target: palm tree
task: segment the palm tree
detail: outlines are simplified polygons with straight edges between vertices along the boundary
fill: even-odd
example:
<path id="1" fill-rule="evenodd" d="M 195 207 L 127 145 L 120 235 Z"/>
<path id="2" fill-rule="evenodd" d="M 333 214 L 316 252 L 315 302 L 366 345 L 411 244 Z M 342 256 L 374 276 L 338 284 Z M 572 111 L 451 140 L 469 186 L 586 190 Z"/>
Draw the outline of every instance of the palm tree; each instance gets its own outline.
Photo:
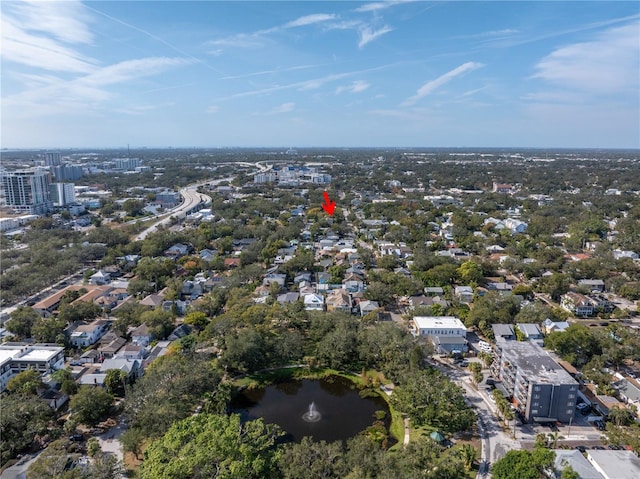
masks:
<path id="1" fill-rule="evenodd" d="M 458 453 L 464 464 L 466 470 L 470 470 L 478 457 L 478 451 L 475 447 L 470 444 L 462 444 L 458 450 Z"/>

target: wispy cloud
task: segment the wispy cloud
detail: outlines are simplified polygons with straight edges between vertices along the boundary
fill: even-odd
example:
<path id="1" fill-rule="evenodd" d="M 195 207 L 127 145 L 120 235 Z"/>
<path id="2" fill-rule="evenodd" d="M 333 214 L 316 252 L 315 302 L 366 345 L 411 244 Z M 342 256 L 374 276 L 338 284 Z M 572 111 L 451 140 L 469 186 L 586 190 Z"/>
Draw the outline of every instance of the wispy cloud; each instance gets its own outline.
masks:
<path id="1" fill-rule="evenodd" d="M 5 60 L 14 62 L 44 70 L 73 73 L 89 73 L 95 68 L 96 61 L 80 53 L 74 46 L 88 44 L 94 39 L 87 24 L 88 16 L 85 7 L 79 2 L 52 3 L 48 2 L 4 2 L 3 6 L 2 19 L 2 56 Z"/>
<path id="2" fill-rule="evenodd" d="M 374 2 L 365 4 L 353 10 L 356 12 L 373 12 L 389 8 L 397 5 L 406 3 L 410 3 L 416 0 L 388 0 L 390 1 Z"/>
<path id="3" fill-rule="evenodd" d="M 341 86 L 336 89 L 336 94 L 339 94 L 343 92 L 358 93 L 362 92 L 368 89 L 371 85 L 367 82 L 362 80 L 357 80 L 346 86 Z"/>
<path id="4" fill-rule="evenodd" d="M 29 30 L 48 34 L 65 43 L 78 44 L 88 44 L 92 42 L 93 35 L 88 24 L 90 19 L 85 7 L 80 1 L 51 2 L 39 0 L 26 0 L 19 2 L 5 2 L 3 6 L 4 14 L 8 12 Z"/>
<path id="5" fill-rule="evenodd" d="M 214 114 L 218 112 L 219 111 L 219 107 L 215 105 L 210 105 L 206 110 L 206 112 L 210 114 Z"/>
<path id="6" fill-rule="evenodd" d="M 323 23 L 336 19 L 337 15 L 333 14 L 319 13 L 299 17 L 293 20 L 280 25 L 250 33 L 241 33 L 224 38 L 209 41 L 207 44 L 216 47 L 226 47 L 250 49 L 262 47 L 264 43 L 264 37 L 267 35 L 290 29 Z M 208 53 L 218 56 L 222 53 L 222 48 L 217 48 Z"/>
<path id="7" fill-rule="evenodd" d="M 285 29 L 298 27 L 310 25 L 324 22 L 335 19 L 337 16 L 334 14 L 327 14 L 321 13 L 319 14 L 312 14 L 300 17 L 283 25 L 279 28 Z"/>
<path id="8" fill-rule="evenodd" d="M 481 47 L 492 47 L 507 48 L 520 45 L 527 44 L 571 34 L 600 29 L 606 27 L 614 25 L 627 23 L 636 20 L 640 19 L 640 14 L 633 15 L 583 24 L 568 28 L 544 32 L 537 31 L 533 33 L 520 32 L 509 35 L 499 36 L 493 38 L 487 37 L 479 43 Z"/>
<path id="9" fill-rule="evenodd" d="M 219 78 L 222 80 L 233 80 L 258 76 L 277 74 L 287 72 L 316 68 L 324 66 L 326 64 L 318 64 L 314 65 L 310 64 L 311 65 L 300 65 L 282 68 L 278 68 L 269 70 L 265 70 L 243 74 L 235 75 L 229 75 Z"/>
<path id="10" fill-rule="evenodd" d="M 633 90 L 637 91 L 640 83 L 640 23 L 635 22 L 623 26 L 611 28 L 599 33 L 593 41 L 575 43 L 558 48 L 538 62 L 535 67 L 536 72 L 533 76 L 557 87 L 600 95 L 612 95 Z"/>
<path id="11" fill-rule="evenodd" d="M 372 42 L 383 35 L 394 30 L 387 26 L 385 26 L 377 30 L 373 30 L 370 26 L 366 26 L 359 30 L 360 38 L 358 45 L 359 48 L 362 48 L 366 45 Z"/>
<path id="12" fill-rule="evenodd" d="M 482 63 L 474 62 L 467 62 L 453 69 L 433 80 L 427 82 L 418 89 L 415 95 L 403 102 L 402 106 L 411 106 L 421 99 L 452 80 L 457 77 L 471 71 L 475 70 L 484 66 Z"/>
<path id="13" fill-rule="evenodd" d="M 180 58 L 151 57 L 142 59 L 124 61 L 95 70 L 91 73 L 72 80 L 48 79 L 46 85 L 39 88 L 34 88 L 3 98 L 4 107 L 9 109 L 18 116 L 39 116 L 51 114 L 61 114 L 81 111 L 87 113 L 92 110 L 100 109 L 110 100 L 114 99 L 114 93 L 108 88 L 112 85 L 131 82 L 146 77 L 156 75 L 169 69 L 188 64 L 191 61 Z"/>
<path id="14" fill-rule="evenodd" d="M 267 116 L 278 115 L 282 114 L 289 113 L 295 110 L 295 102 L 286 102 L 266 112 L 257 112 L 252 114 L 255 116 Z"/>

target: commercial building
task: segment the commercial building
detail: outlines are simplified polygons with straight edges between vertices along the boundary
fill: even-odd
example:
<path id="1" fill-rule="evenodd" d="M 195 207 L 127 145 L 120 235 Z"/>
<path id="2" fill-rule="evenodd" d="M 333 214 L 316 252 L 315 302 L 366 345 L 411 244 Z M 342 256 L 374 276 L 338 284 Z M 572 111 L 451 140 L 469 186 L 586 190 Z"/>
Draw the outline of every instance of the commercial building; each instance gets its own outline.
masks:
<path id="1" fill-rule="evenodd" d="M 50 187 L 50 195 L 53 206 L 58 207 L 63 207 L 75 203 L 75 185 L 72 183 L 52 183 Z"/>
<path id="2" fill-rule="evenodd" d="M 64 348 L 57 345 L 47 344 L 31 344 L 7 342 L 0 345 L 0 393 L 5 390 L 8 382 L 11 378 L 19 373 L 28 369 L 32 369 L 43 374 L 52 372 L 64 367 Z"/>
<path id="3" fill-rule="evenodd" d="M 467 330 L 464 324 L 459 318 L 451 316 L 415 316 L 413 320 L 417 333 L 422 336 L 451 336 L 466 337 Z"/>
<path id="4" fill-rule="evenodd" d="M 466 337 L 467 330 L 465 326 L 459 318 L 450 316 L 415 316 L 413 320 L 416 332 L 421 336 L 426 336 L 433 344 L 439 354 L 458 354 L 466 352 L 468 348 Z"/>
<path id="5" fill-rule="evenodd" d="M 501 380 L 501 387 L 511 399 L 513 404 L 524 417 L 526 421 L 543 422 L 569 422 L 573 416 L 578 393 L 578 383 L 543 350 L 539 345 L 534 342 L 509 341 L 497 338 L 496 344 L 498 352 L 498 356 L 492 367 L 494 376 Z"/>
<path id="6" fill-rule="evenodd" d="M 131 171 L 141 166 L 141 161 L 136 158 L 118 158 L 114 160 L 115 164 L 115 168 L 119 170 Z"/>
<path id="7" fill-rule="evenodd" d="M 7 206 L 18 212 L 23 212 L 33 214 L 43 214 L 47 212 L 51 209 L 52 205 L 50 198 L 50 190 L 51 178 L 49 172 L 41 168 L 34 168 L 36 169 L 9 172 L 5 172 L 2 177 L 2 188 L 4 192 L 4 199 Z"/>
<path id="8" fill-rule="evenodd" d="M 606 479 L 637 479 L 640 475 L 640 459 L 633 452 L 624 450 L 620 451 L 614 450 L 587 450 L 587 459 L 600 474 Z"/>

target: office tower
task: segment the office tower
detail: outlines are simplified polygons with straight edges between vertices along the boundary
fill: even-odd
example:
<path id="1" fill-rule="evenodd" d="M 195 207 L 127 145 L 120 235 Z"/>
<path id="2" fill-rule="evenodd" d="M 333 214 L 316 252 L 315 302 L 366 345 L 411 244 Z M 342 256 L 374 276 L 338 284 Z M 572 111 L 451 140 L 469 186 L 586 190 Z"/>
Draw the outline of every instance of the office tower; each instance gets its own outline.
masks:
<path id="1" fill-rule="evenodd" d="M 50 188 L 51 196 L 51 200 L 54 206 L 58 207 L 62 207 L 71 204 L 75 202 L 75 187 L 73 183 L 53 183 Z"/>
<path id="2" fill-rule="evenodd" d="M 61 154 L 58 152 L 46 152 L 45 155 L 45 166 L 58 166 L 62 164 Z"/>

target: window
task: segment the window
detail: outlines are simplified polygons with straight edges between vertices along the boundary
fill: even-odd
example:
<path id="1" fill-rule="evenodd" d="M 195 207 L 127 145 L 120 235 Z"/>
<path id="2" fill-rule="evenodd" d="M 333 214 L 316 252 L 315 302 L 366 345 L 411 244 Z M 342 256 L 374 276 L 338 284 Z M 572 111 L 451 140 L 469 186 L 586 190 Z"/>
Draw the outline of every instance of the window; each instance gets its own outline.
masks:
<path id="1" fill-rule="evenodd" d="M 573 399 L 575 398 L 575 394 L 569 394 L 568 397 L 569 399 Z"/>
<path id="2" fill-rule="evenodd" d="M 539 394 L 535 394 L 534 397 L 534 399 L 539 399 L 540 397 L 540 395 Z"/>
<path id="3" fill-rule="evenodd" d="M 568 402 L 567 405 L 569 407 L 573 407 L 574 405 L 574 403 L 572 402 Z"/>
<path id="4" fill-rule="evenodd" d="M 542 389 L 538 386 L 535 386 L 534 389 L 534 391 L 539 391 Z"/>
<path id="5" fill-rule="evenodd" d="M 538 409 L 535 409 L 531 410 L 531 413 L 535 415 L 536 413 L 537 415 L 539 411 Z"/>
<path id="6" fill-rule="evenodd" d="M 539 406 L 539 402 L 535 401 L 537 402 L 533 402 L 532 404 L 534 407 Z"/>
<path id="7" fill-rule="evenodd" d="M 571 415 L 573 414 L 573 410 L 572 409 L 568 409 L 566 412 L 567 415 Z"/>

